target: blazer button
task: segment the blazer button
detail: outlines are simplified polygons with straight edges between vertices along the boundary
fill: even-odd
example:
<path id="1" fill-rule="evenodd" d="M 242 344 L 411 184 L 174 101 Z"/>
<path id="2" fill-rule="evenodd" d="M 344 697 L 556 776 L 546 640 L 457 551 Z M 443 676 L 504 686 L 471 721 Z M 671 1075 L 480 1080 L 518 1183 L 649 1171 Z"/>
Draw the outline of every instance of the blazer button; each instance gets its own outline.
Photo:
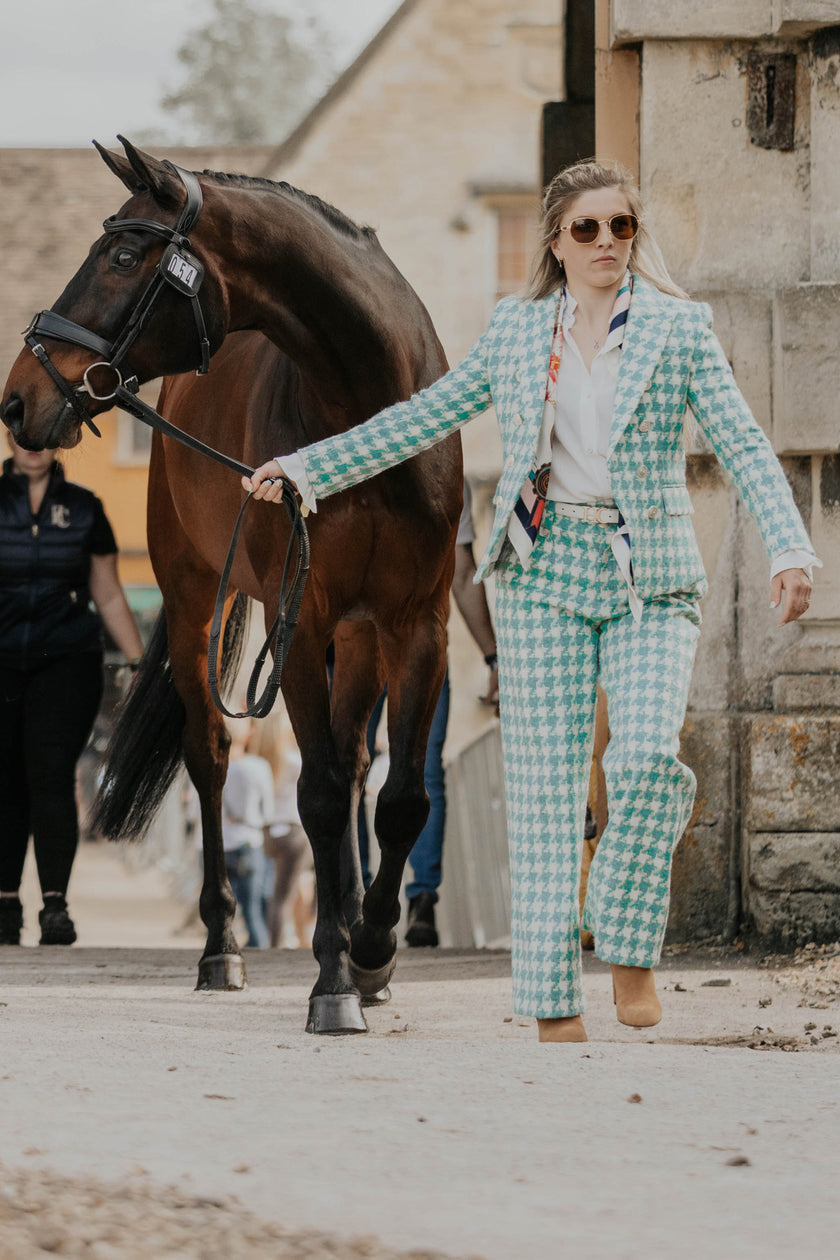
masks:
<path id="1" fill-rule="evenodd" d="M 652 504 L 647 510 L 647 515 L 648 519 L 654 520 L 658 517 L 659 511 L 658 507 Z"/>
<path id="2" fill-rule="evenodd" d="M 514 465 L 514 457 L 510 454 L 506 459 L 505 463 L 507 468 L 512 468 Z"/>
<path id="3" fill-rule="evenodd" d="M 517 413 L 514 418 L 514 422 L 517 426 L 521 426 L 524 422 L 521 414 Z"/>
<path id="4" fill-rule="evenodd" d="M 638 427 L 640 431 L 645 433 L 650 431 L 652 427 L 652 423 L 649 419 L 644 419 L 639 423 Z"/>
<path id="5" fill-rule="evenodd" d="M 637 470 L 637 479 L 644 480 L 648 475 L 649 470 L 646 465 L 641 465 Z"/>

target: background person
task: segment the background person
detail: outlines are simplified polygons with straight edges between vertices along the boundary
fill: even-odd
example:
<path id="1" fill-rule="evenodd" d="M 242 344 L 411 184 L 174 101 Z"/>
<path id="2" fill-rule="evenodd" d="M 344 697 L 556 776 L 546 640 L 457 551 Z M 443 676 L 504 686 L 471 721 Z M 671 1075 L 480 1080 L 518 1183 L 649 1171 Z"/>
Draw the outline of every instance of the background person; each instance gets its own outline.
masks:
<path id="1" fill-rule="evenodd" d="M 314 925 L 314 866 L 310 844 L 300 821 L 297 803 L 297 782 L 300 773 L 301 759 L 287 714 L 281 712 L 267 717 L 256 724 L 253 751 L 267 760 L 271 768 L 274 787 L 274 803 L 271 821 L 264 836 L 264 848 L 266 856 L 266 878 L 264 886 L 264 913 L 271 948 L 310 947 Z"/>
<path id="2" fill-rule="evenodd" d="M 26 451 L 7 435 L 11 452 L 0 477 L 0 944 L 19 944 L 23 918 L 19 892 L 29 837 L 31 833 L 44 906 L 40 913 L 41 944 L 72 944 L 77 934 L 67 909 L 66 892 L 79 840 L 75 782 L 76 765 L 93 727 L 103 690 L 101 622 L 131 664 L 141 657 L 144 647 L 118 578 L 116 541 L 99 499 L 90 491 L 67 480 L 54 450 Z"/>
<path id="3" fill-rule="evenodd" d="M 677 758 L 707 581 L 690 519 L 692 507 L 685 481 L 685 421 L 690 409 L 757 523 L 771 563 L 771 605 L 783 603 L 780 624 L 792 621 L 808 608 L 811 584 L 805 567 L 818 563 L 779 462 L 739 390 L 712 328 L 710 307 L 689 301 L 674 284 L 644 223 L 641 200 L 631 176 L 613 163 L 580 162 L 556 175 L 544 195 L 541 244 L 528 297 L 502 299 L 486 332 L 461 364 L 414 398 L 391 407 L 356 428 L 264 465 L 242 484 L 273 501 L 282 488 L 265 480 L 285 472 L 309 505 L 434 444 L 494 403 L 502 434 L 504 460 L 491 536 L 476 577 L 495 571 L 502 732 L 512 887 L 512 958 L 515 1010 L 535 1017 L 543 1041 L 584 1041 L 577 894 L 598 680 L 608 696 L 611 739 L 603 759 L 610 816 L 591 865 L 582 924 L 594 934 L 596 953 L 611 965 L 618 1019 L 633 1026 L 654 1026 L 662 1016 L 653 977 L 666 926 L 672 853 L 690 817 L 697 780 Z"/>
<path id="4" fill-rule="evenodd" d="M 269 936 L 263 909 L 266 876 L 266 860 L 264 850 L 264 836 L 272 821 L 274 813 L 274 781 L 269 761 L 251 751 L 258 735 L 254 724 L 250 719 L 231 720 L 228 725 L 231 736 L 228 770 L 222 794 L 222 831 L 227 874 L 248 931 L 247 947 L 268 948 Z"/>
<path id="5" fill-rule="evenodd" d="M 436 947 L 439 942 L 434 908 L 438 900 L 441 882 L 446 819 L 445 776 L 443 758 L 450 704 L 450 676 L 447 668 L 428 737 L 424 774 L 430 805 L 427 820 L 409 855 L 412 877 L 407 883 L 408 919 L 405 940 L 410 947 Z M 470 486 L 464 480 L 463 506 L 456 536 L 455 565 L 451 589 L 456 604 L 488 667 L 487 691 L 481 701 L 496 707 L 498 700 L 498 670 L 495 636 L 483 584 L 474 584 L 476 569 L 472 546 L 475 539 Z M 359 807 L 358 832 L 363 884 L 367 888 L 371 880 L 369 868 L 369 837 L 363 797 Z M 376 737 L 387 694 L 386 687 L 374 707 L 367 728 L 367 746 L 371 760 L 375 754 Z"/>

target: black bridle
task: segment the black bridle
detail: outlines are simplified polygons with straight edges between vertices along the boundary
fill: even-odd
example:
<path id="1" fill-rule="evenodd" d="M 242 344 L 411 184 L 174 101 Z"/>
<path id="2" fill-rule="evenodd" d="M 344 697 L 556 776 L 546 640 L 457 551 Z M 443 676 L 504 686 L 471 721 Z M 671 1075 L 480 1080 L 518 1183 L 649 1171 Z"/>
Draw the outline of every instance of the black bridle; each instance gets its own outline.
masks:
<path id="1" fill-rule="evenodd" d="M 38 312 L 24 332 L 24 339 L 50 376 L 79 420 L 88 425 L 97 436 L 102 436 L 82 402 L 85 394 L 98 401 L 119 400 L 119 390 L 124 386 L 134 395 L 139 387 L 136 375 L 124 377 L 122 369 L 126 356 L 143 329 L 157 300 L 169 286 L 190 300 L 200 348 L 199 374 L 207 373 L 209 367 L 210 347 L 199 294 L 204 275 L 204 267 L 190 250 L 189 233 L 199 216 L 203 202 L 200 183 L 194 174 L 172 163 L 165 163 L 184 183 L 187 197 L 175 228 L 147 219 L 120 219 L 113 215 L 103 222 L 104 232 L 143 231 L 162 237 L 168 243 L 148 284 L 116 339 L 110 342 L 82 326 L 50 310 Z M 41 336 L 82 347 L 100 357 L 84 371 L 82 382 L 73 385 L 63 376 L 40 341 Z"/>
<path id="2" fill-rule="evenodd" d="M 200 349 L 199 376 L 209 370 L 210 346 L 199 296 L 205 268 L 191 250 L 189 233 L 199 216 L 204 201 L 197 176 L 169 161 L 164 164 L 180 177 L 186 191 L 186 201 L 174 228 L 149 219 L 119 219 L 112 215 L 102 223 L 105 232 L 147 231 L 168 241 L 153 276 L 113 343 L 49 309 L 37 313 L 22 335 L 75 414 L 98 438 L 101 434 L 82 402 L 86 395 L 97 401 L 111 401 L 153 428 L 247 477 L 255 469 L 218 451 L 179 429 L 137 396 L 139 382 L 136 375 L 123 376 L 124 359 L 147 322 L 157 298 L 170 286 L 191 301 Z M 266 717 L 274 704 L 297 620 L 309 564 L 309 539 L 300 504 L 292 483 L 283 478 L 282 501 L 290 517 L 291 532 L 282 574 L 278 614 L 259 654 L 248 684 L 246 710 L 234 714 L 225 707 L 218 689 L 218 656 L 228 583 L 245 509 L 252 495 L 245 499 L 236 522 L 215 605 L 208 649 L 208 684 L 216 706 L 228 717 Z M 80 384 L 70 384 L 53 362 L 38 337 L 47 337 L 86 349 L 101 357 L 86 369 Z M 259 677 L 273 641 L 274 649 L 273 666 L 261 696 L 256 695 Z M 293 565 L 292 559 L 294 544 L 298 543 Z"/>

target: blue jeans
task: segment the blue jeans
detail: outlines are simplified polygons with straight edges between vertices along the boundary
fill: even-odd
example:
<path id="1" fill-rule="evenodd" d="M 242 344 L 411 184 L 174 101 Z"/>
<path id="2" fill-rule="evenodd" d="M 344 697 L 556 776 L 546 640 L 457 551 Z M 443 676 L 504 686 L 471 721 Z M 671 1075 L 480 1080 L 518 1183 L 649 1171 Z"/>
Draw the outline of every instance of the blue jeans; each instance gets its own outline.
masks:
<path id="1" fill-rule="evenodd" d="M 448 721 L 450 698 L 449 678 L 447 670 L 429 734 L 424 771 L 425 783 L 430 799 L 430 811 L 425 825 L 408 856 L 414 878 L 406 887 L 406 894 L 409 900 L 424 892 L 436 894 L 442 880 L 442 859 L 446 814 L 445 784 L 442 756 Z M 363 802 L 359 809 L 358 821 L 359 847 L 364 887 L 368 887 L 371 881 L 369 869 L 369 838 Z M 377 730 L 387 694 L 387 687 L 375 705 L 370 718 L 367 731 L 367 745 L 369 753 L 373 757 Z"/>
<path id="2" fill-rule="evenodd" d="M 269 935 L 264 916 L 263 905 L 266 859 L 262 849 L 249 846 L 243 846 L 235 850 L 226 851 L 225 856 L 228 878 L 248 929 L 247 947 L 267 948 L 269 944 Z"/>

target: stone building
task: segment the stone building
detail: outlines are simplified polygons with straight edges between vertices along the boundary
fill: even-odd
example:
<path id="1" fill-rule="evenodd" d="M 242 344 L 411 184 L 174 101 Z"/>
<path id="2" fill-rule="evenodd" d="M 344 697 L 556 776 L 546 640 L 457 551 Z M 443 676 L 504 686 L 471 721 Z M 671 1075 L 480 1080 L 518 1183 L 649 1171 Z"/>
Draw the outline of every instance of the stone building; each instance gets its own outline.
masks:
<path id="1" fill-rule="evenodd" d="M 539 132 L 542 106 L 562 91 L 560 6 L 557 0 L 457 0 L 405 0 L 382 30 L 273 156 L 264 173 L 290 181 L 335 203 L 353 218 L 375 226 L 383 246 L 426 303 L 451 364 L 457 362 L 484 329 L 498 297 L 521 288 L 534 244 L 540 191 Z M 495 475 L 500 454 L 492 418 L 486 416 L 463 432 L 465 452 L 471 475 L 478 480 Z"/>
<path id="2" fill-rule="evenodd" d="M 535 245 L 540 191 L 540 123 L 544 102 L 563 96 L 562 24 L 559 0 L 405 0 L 373 40 L 269 160 L 262 173 L 312 191 L 376 230 L 383 246 L 426 304 L 451 365 L 460 359 L 485 328 L 498 297 L 522 289 Z M 450 620 L 450 663 L 460 682 L 451 702 L 449 748 L 454 748 L 485 725 L 492 714 L 475 703 L 487 680 L 484 664 L 457 613 Z M 489 528 L 492 493 L 502 461 L 494 417 L 489 412 L 462 431 L 465 464 L 474 492 L 479 533 Z"/>
<path id="3" fill-rule="evenodd" d="M 743 392 L 780 457 L 824 568 L 816 572 L 812 608 L 797 624 L 780 629 L 768 606 L 768 570 L 757 530 L 710 455 L 698 444 L 690 458 L 690 485 L 711 586 L 683 746 L 700 782 L 696 812 L 676 857 L 673 935 L 690 938 L 745 926 L 770 943 L 795 944 L 840 936 L 840 429 L 837 400 L 840 390 L 840 4 L 808 0 L 686 0 L 597 0 L 596 129 L 598 151 L 619 157 L 638 171 L 652 227 L 679 284 L 713 306 L 717 330 Z"/>

